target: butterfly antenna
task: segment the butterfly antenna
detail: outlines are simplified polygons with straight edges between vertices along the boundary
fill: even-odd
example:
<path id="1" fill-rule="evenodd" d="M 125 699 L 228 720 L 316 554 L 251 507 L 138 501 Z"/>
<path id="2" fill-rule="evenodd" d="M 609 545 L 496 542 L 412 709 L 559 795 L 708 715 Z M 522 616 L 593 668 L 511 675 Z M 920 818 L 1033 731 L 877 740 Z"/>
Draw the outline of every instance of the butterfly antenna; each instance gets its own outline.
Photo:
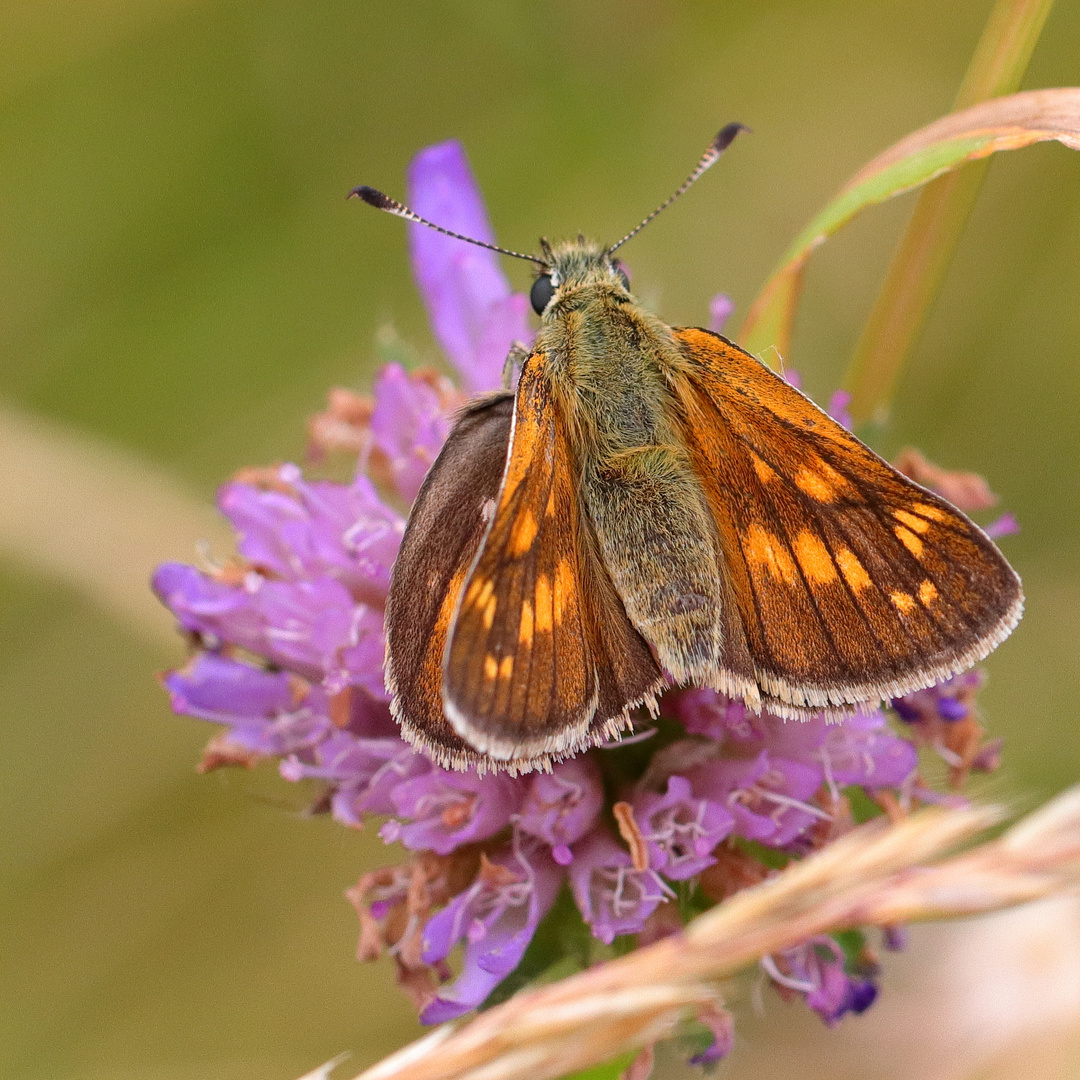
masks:
<path id="1" fill-rule="evenodd" d="M 647 216 L 633 229 L 607 250 L 610 255 L 638 233 L 659 214 L 686 192 L 718 159 L 740 131 L 748 131 L 752 130 L 740 123 L 735 122 L 725 126 L 715 137 L 689 176 L 677 190 Z"/>
<path id="2" fill-rule="evenodd" d="M 440 233 L 498 253 L 534 262 L 540 265 L 546 265 L 544 260 L 537 256 L 514 251 L 455 232 L 438 225 L 420 216 L 400 202 L 369 186 L 361 185 L 349 192 L 349 197 L 358 197 L 366 203 L 391 214 L 426 226 Z"/>

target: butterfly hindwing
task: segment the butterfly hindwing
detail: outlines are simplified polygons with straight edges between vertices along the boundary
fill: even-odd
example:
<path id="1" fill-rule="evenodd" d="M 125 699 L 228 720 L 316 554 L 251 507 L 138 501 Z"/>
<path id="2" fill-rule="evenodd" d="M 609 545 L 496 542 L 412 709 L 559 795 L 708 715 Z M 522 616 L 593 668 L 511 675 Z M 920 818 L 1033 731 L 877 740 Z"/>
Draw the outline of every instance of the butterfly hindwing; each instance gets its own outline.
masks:
<path id="1" fill-rule="evenodd" d="M 577 472 L 545 373 L 545 355 L 536 352 L 525 361 L 517 391 L 509 454 L 491 522 L 465 582 L 445 656 L 443 694 L 446 714 L 456 731 L 481 752 L 500 760 L 555 757 L 580 748 L 624 726 L 628 707 L 650 697 L 660 686 L 660 673 L 645 643 L 630 624 L 596 551 L 596 541 L 580 507 Z"/>
<path id="2" fill-rule="evenodd" d="M 481 543 L 487 523 L 484 512 L 498 493 L 512 425 L 513 397 L 508 392 L 473 403 L 461 414 L 423 484 L 415 502 L 393 570 L 386 612 L 387 651 L 386 682 L 394 697 L 392 707 L 407 740 L 429 751 L 441 764 L 461 766 L 477 756 L 444 718 L 442 696 L 443 658 L 451 620 L 469 568 Z"/>
<path id="3" fill-rule="evenodd" d="M 1023 608 L 1019 580 L 987 536 L 950 504 L 904 477 L 759 361 L 716 334 L 681 328 L 674 337 L 689 365 L 675 383 L 684 434 L 712 508 L 741 626 L 761 690 L 793 715 L 911 692 L 966 668 L 989 653 L 1013 628 Z"/>

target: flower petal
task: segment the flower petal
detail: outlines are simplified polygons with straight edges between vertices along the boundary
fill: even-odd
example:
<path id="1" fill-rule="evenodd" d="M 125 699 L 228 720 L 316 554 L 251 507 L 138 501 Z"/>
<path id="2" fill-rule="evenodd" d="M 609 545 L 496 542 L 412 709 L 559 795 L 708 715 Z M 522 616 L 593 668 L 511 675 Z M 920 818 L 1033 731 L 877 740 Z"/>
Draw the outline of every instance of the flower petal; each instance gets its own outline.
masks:
<path id="1" fill-rule="evenodd" d="M 533 338 L 527 322 L 528 301 L 523 294 L 514 294 L 499 265 L 497 253 L 446 236 L 419 224 L 409 223 L 409 236 L 414 272 L 430 316 L 434 334 L 472 393 L 498 388 L 507 351 L 516 339 L 526 344 Z M 460 143 L 454 140 L 426 148 L 413 159 L 408 176 L 409 201 L 415 212 L 445 228 L 488 243 L 495 241 L 480 192 Z"/>

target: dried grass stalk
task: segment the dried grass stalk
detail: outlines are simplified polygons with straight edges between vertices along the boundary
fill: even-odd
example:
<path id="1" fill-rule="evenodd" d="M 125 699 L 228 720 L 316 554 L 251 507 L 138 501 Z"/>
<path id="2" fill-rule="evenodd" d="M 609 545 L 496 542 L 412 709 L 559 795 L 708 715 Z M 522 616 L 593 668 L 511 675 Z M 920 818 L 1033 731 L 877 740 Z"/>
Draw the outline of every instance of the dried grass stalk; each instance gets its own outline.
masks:
<path id="1" fill-rule="evenodd" d="M 1003 819 L 999 808 L 925 809 L 898 823 L 870 822 L 761 884 L 744 890 L 691 922 L 684 932 L 558 982 L 520 994 L 458 1028 L 447 1024 L 360 1074 L 360 1080 L 550 1080 L 666 1037 L 690 1010 L 719 1000 L 714 983 L 765 955 L 789 948 L 811 936 L 856 926 L 887 925 L 993 911 L 1053 894 L 1080 884 L 1080 787 L 1070 790 L 995 839 L 948 858 L 942 857 Z"/>

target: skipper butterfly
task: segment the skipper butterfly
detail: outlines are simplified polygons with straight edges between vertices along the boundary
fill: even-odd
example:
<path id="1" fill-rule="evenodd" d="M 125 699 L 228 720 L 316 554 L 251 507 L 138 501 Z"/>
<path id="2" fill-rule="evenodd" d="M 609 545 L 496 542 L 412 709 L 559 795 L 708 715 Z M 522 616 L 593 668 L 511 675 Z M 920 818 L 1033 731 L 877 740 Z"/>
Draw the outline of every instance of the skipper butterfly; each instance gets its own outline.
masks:
<path id="1" fill-rule="evenodd" d="M 720 132 L 685 183 L 631 232 L 607 248 L 581 238 L 527 256 L 451 233 L 368 186 L 353 192 L 374 206 L 464 240 L 540 264 L 529 298 L 541 322 L 533 347 L 522 359 L 517 389 L 476 399 L 460 413 L 414 504 L 393 573 L 387 606 L 387 683 L 404 737 L 446 766 L 529 771 L 617 736 L 632 725 L 631 711 L 643 704 L 655 713 L 657 695 L 673 681 L 711 687 L 748 706 L 794 720 L 824 713 L 840 719 L 865 703 L 911 693 L 966 669 L 992 651 L 1018 623 L 1024 602 L 1018 577 L 986 535 L 951 504 L 905 477 L 760 361 L 717 333 L 668 326 L 637 303 L 615 252 L 712 165 L 742 127 L 733 123 Z"/>

